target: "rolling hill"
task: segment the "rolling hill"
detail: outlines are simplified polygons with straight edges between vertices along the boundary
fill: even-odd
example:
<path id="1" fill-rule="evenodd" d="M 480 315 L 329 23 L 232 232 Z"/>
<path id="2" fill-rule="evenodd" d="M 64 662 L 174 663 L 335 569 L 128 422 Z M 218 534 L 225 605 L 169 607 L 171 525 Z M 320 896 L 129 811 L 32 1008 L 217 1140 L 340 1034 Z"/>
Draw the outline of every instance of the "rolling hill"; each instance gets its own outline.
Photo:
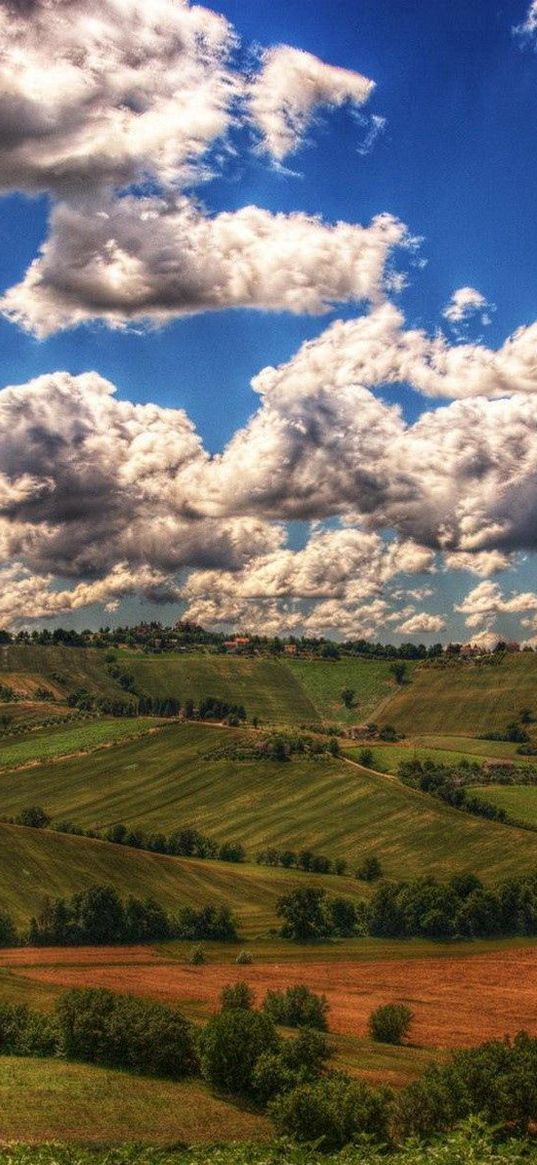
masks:
<path id="1" fill-rule="evenodd" d="M 220 747 L 242 737 L 240 732 L 176 722 L 151 735 L 78 757 L 0 774 L 0 814 L 11 817 L 30 804 L 41 804 L 56 821 L 66 818 L 86 827 L 104 828 L 118 821 L 141 828 L 166 832 L 191 824 L 221 841 L 241 840 L 252 860 L 258 850 L 270 845 L 298 850 L 305 847 L 356 863 L 363 854 L 378 853 L 388 876 L 401 877 L 430 873 L 445 876 L 456 870 L 472 870 L 490 880 L 537 865 L 537 835 L 466 815 L 391 778 L 371 772 L 344 760 L 298 758 L 286 763 L 257 760 L 243 761 L 218 755 Z M 53 856 L 54 845 L 66 840 L 52 834 L 46 836 Z M 207 867 L 207 880 L 216 877 L 214 863 Z M 330 882 L 341 889 L 339 878 Z M 66 839 L 76 847 L 78 839 Z"/>
<path id="2" fill-rule="evenodd" d="M 123 898 L 130 894 L 140 897 L 153 896 L 172 912 L 185 905 L 199 906 L 208 903 L 227 905 L 236 913 L 242 934 L 257 934 L 276 924 L 275 904 L 279 896 L 298 885 L 303 885 L 305 875 L 267 867 L 166 857 L 95 840 L 0 823 L 0 909 L 7 910 L 20 926 L 27 924 L 31 916 L 41 909 L 45 896 L 67 896 L 96 884 L 113 885 Z M 352 878 L 308 876 L 308 882 L 356 896 L 360 894 L 359 884 Z"/>
<path id="3" fill-rule="evenodd" d="M 501 730 L 526 706 L 537 714 L 537 655 L 529 653 L 507 654 L 496 664 L 478 664 L 466 662 L 422 665 L 414 670 L 411 683 L 401 687 L 383 708 L 378 719 L 383 723 L 392 723 L 399 730 L 411 736 L 419 733 L 466 734 L 476 736 L 484 732 Z"/>

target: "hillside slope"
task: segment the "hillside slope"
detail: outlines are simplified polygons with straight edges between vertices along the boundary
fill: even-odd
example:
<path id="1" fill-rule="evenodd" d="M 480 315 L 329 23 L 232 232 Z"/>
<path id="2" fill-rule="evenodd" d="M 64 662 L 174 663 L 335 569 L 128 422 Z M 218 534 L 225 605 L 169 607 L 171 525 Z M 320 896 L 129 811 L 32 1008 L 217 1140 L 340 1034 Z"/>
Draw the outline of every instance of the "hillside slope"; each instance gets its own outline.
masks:
<path id="1" fill-rule="evenodd" d="M 396 684 L 390 670 L 391 665 L 388 660 L 344 657 L 338 660 L 306 659 L 289 660 L 288 665 L 292 673 L 312 702 L 320 719 L 349 725 L 367 722 L 373 719 L 379 706 L 396 692 Z M 354 692 L 354 699 L 350 707 L 346 707 L 341 698 L 341 693 L 346 687 Z M 416 664 L 406 663 L 408 674 L 412 675 Z"/>
<path id="2" fill-rule="evenodd" d="M 234 732 L 197 725 L 172 724 L 152 735 L 88 755 L 0 775 L 0 815 L 12 815 L 31 804 L 40 804 L 57 820 L 68 818 L 87 827 L 104 828 L 120 820 L 143 829 L 168 831 L 191 824 L 220 840 L 241 840 L 252 859 L 258 850 L 271 845 L 298 850 L 306 847 L 356 863 L 363 854 L 378 853 L 387 874 L 396 877 L 433 873 L 444 877 L 456 870 L 473 870 L 490 880 L 537 866 L 537 835 L 463 814 L 428 796 L 343 760 L 300 759 L 285 763 L 228 759 L 213 753 L 238 737 Z M 341 889 L 339 878 L 331 882 Z"/>
<path id="3" fill-rule="evenodd" d="M 303 885 L 305 875 L 266 867 L 174 858 L 144 852 L 103 842 L 40 830 L 0 824 L 0 909 L 8 910 L 19 925 L 26 924 L 31 916 L 40 910 L 46 896 L 67 896 L 96 884 L 113 885 L 123 898 L 130 894 L 142 897 L 153 896 L 169 910 L 174 911 L 185 905 L 197 906 L 209 903 L 228 906 L 237 914 L 243 934 L 258 933 L 276 924 L 275 905 L 278 897 L 297 885 Z M 317 885 L 355 895 L 359 894 L 359 885 L 354 879 L 314 876 L 307 879 Z"/>
<path id="4" fill-rule="evenodd" d="M 484 732 L 501 730 L 527 706 L 537 714 L 537 655 L 532 652 L 507 655 L 496 665 L 463 663 L 449 665 L 422 665 L 414 671 L 411 683 L 400 688 L 384 707 L 379 718 L 383 723 L 391 723 L 406 734 L 433 733 L 477 735 Z"/>

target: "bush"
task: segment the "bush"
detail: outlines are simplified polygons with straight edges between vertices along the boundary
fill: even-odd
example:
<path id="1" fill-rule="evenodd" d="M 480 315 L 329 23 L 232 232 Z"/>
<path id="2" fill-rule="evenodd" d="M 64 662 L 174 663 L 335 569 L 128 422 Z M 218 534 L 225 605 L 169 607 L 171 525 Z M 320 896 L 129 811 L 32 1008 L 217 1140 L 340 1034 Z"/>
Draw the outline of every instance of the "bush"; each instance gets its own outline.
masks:
<path id="1" fill-rule="evenodd" d="M 267 1052 L 260 1056 L 254 1069 L 253 1084 L 257 1100 L 265 1105 L 276 1096 L 283 1092 L 287 1092 L 301 1084 L 312 1082 L 319 1077 L 331 1052 L 325 1036 L 319 1032 L 304 1028 L 295 1040 L 288 1040 L 283 1043 L 279 1052 Z"/>
<path id="2" fill-rule="evenodd" d="M 382 876 L 383 870 L 380 860 L 376 856 L 372 855 L 365 858 L 356 871 L 356 877 L 360 880 L 367 882 L 371 882 L 377 880 Z"/>
<path id="3" fill-rule="evenodd" d="M 190 953 L 188 960 L 189 963 L 196 966 L 203 965 L 207 962 L 207 957 L 204 949 L 201 945 L 197 945 Z"/>
<path id="4" fill-rule="evenodd" d="M 0 947 L 8 947 L 17 945 L 18 939 L 17 933 L 14 921 L 7 912 L 0 911 Z"/>
<path id="5" fill-rule="evenodd" d="M 399 1046 L 408 1033 L 413 1017 L 411 1009 L 403 1004 L 388 1004 L 379 1007 L 371 1013 L 368 1023 L 369 1033 L 375 1041 Z"/>
<path id="6" fill-rule="evenodd" d="M 364 767 L 369 768 L 373 767 L 374 756 L 373 751 L 369 747 L 364 747 L 359 751 L 358 758 L 358 763 Z"/>
<path id="7" fill-rule="evenodd" d="M 64 994 L 58 1003 L 58 1017 L 63 1045 L 66 1055 L 75 1059 L 94 1063 L 131 1069 L 144 1073 L 179 1078 L 195 1073 L 199 1066 L 191 1027 L 179 1012 L 162 1004 L 101 989 L 85 989 L 75 989 Z"/>
<path id="8" fill-rule="evenodd" d="M 221 1006 L 223 1010 L 236 1009 L 248 1010 L 252 1009 L 255 997 L 252 989 L 246 982 L 238 982 L 224 987 L 221 993 Z"/>
<path id="9" fill-rule="evenodd" d="M 316 1143 L 324 1150 L 337 1150 L 360 1135 L 367 1135 L 380 1142 L 388 1140 L 388 1125 L 391 1094 L 387 1089 L 375 1088 L 362 1081 L 352 1081 L 343 1076 L 335 1075 L 312 1083 L 302 1084 L 290 1091 L 277 1096 L 269 1106 L 269 1112 L 276 1125 L 279 1133 L 303 1142 Z"/>
<path id="10" fill-rule="evenodd" d="M 42 1057 L 51 1056 L 57 1054 L 59 1043 L 59 1030 L 55 1017 L 29 1008 L 25 1005 L 2 1003 L 0 1007 L 0 1054 Z"/>
<path id="11" fill-rule="evenodd" d="M 50 823 L 50 818 L 40 806 L 32 806 L 25 809 L 15 818 L 15 824 L 38 829 L 47 827 Z"/>
<path id="12" fill-rule="evenodd" d="M 324 996 L 317 995 L 304 985 L 295 985 L 283 990 L 268 990 L 263 1005 L 263 1011 L 268 1015 L 274 1023 L 297 1028 L 307 1027 L 323 1031 L 327 1030 L 327 1022 L 328 1004 Z"/>
<path id="13" fill-rule="evenodd" d="M 238 955 L 235 961 L 236 964 L 241 965 L 251 965 L 253 962 L 253 957 L 251 953 L 243 949 Z"/>
<path id="14" fill-rule="evenodd" d="M 274 1024 L 267 1015 L 251 1010 L 233 1008 L 224 1010 L 209 1020 L 200 1038 L 201 1062 L 203 1075 L 214 1089 L 227 1093 L 249 1096 L 255 1095 L 254 1071 L 257 1062 L 263 1053 L 280 1051 L 280 1043 Z"/>

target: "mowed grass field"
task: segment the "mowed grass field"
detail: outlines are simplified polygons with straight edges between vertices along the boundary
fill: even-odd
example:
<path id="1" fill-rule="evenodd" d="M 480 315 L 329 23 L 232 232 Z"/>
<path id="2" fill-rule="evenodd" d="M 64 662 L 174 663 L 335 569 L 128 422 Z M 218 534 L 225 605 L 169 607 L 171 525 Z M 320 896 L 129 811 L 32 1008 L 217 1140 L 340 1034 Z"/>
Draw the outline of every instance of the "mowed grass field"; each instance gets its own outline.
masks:
<path id="1" fill-rule="evenodd" d="M 185 905 L 198 906 L 209 903 L 229 906 L 237 916 L 241 934 L 248 935 L 263 933 L 277 924 L 275 905 L 280 896 L 298 885 L 304 885 L 305 874 L 260 866 L 173 858 L 98 841 L 53 832 L 0 824 L 0 910 L 7 910 L 21 927 L 27 925 L 31 916 L 41 910 L 46 896 L 65 897 L 96 884 L 113 885 L 123 898 L 131 894 L 141 897 L 153 896 L 172 913 Z M 360 885 L 355 879 L 324 876 L 308 876 L 308 883 L 357 897 L 361 895 Z"/>
<path id="2" fill-rule="evenodd" d="M 0 742 L 0 768 L 10 768 L 36 761 L 51 760 L 64 755 L 81 751 L 91 750 L 127 739 L 138 738 L 152 731 L 163 722 L 155 718 L 147 717 L 138 719 L 131 718 L 94 720 L 68 726 L 34 732 L 23 740 Z"/>
<path id="3" fill-rule="evenodd" d="M 333 721 L 346 725 L 367 722 L 383 702 L 395 693 L 397 686 L 391 673 L 389 661 L 362 658 L 343 658 L 339 660 L 288 660 L 288 666 L 313 704 L 319 717 L 323 720 Z M 355 701 L 353 706 L 347 710 L 341 699 L 341 692 L 345 687 L 355 691 Z M 407 665 L 409 677 L 413 672 L 415 665 L 411 663 Z"/>
<path id="4" fill-rule="evenodd" d="M 298 850 L 304 848 L 347 859 L 352 869 L 365 854 L 378 854 L 387 875 L 400 878 L 430 873 L 443 877 L 460 870 L 472 870 L 489 880 L 537 866 L 537 836 L 461 813 L 424 794 L 341 759 L 297 759 L 290 762 L 247 761 L 211 756 L 211 751 L 231 742 L 242 733 L 204 726 L 172 724 L 155 734 L 104 750 L 50 764 L 0 773 L 0 815 L 14 816 L 29 804 L 40 804 L 56 821 L 67 818 L 83 826 L 103 828 L 119 821 L 145 829 L 168 832 L 192 824 L 219 841 L 241 840 L 251 861 L 259 850 L 271 845 Z M 50 835 L 52 852 L 60 839 L 76 846 L 78 841 Z M 340 878 L 327 879 L 336 893 L 343 889 Z M 266 867 L 247 867 L 262 879 Z M 204 865 L 210 883 L 215 864 Z M 131 850 L 132 860 L 144 857 Z"/>
<path id="5" fill-rule="evenodd" d="M 271 1136 L 272 1126 L 263 1116 L 216 1097 L 199 1081 L 174 1082 L 138 1076 L 121 1071 L 55 1060 L 2 1056 L 0 1060 L 0 1077 L 1 1141 L 21 1141 L 33 1144 L 48 1142 L 168 1144 L 244 1140 L 265 1141 Z"/>
<path id="6" fill-rule="evenodd" d="M 475 791 L 481 799 L 485 800 L 497 807 L 505 810 L 511 820 L 519 822 L 523 824 L 537 829 L 537 787 L 520 785 L 504 786 L 492 786 L 477 787 Z"/>
<path id="7" fill-rule="evenodd" d="M 381 723 L 390 723 L 408 735 L 441 733 L 476 736 L 484 732 L 501 730 L 526 707 L 537 713 L 537 654 L 529 653 L 507 654 L 498 665 L 457 664 L 450 666 L 419 666 L 414 670 L 411 683 L 400 688 L 378 715 Z"/>
<path id="8" fill-rule="evenodd" d="M 464 761 L 473 762 L 483 765 L 492 760 L 500 762 L 505 760 L 523 767 L 535 763 L 537 758 L 517 755 L 516 745 L 503 742 L 493 742 L 461 737 L 438 737 L 431 735 L 414 739 L 408 738 L 397 744 L 380 744 L 365 742 L 359 746 L 345 746 L 345 754 L 358 761 L 361 751 L 365 748 L 370 749 L 373 755 L 372 768 L 381 772 L 396 774 L 401 762 L 416 759 L 423 761 L 429 760 L 441 765 L 452 766 Z"/>
<path id="9" fill-rule="evenodd" d="M 317 716 L 314 706 L 285 662 L 278 660 L 212 655 L 173 655 L 152 656 L 123 651 L 117 654 L 118 661 L 135 679 L 136 690 L 158 697 L 175 696 L 183 702 L 190 698 L 196 702 L 205 695 L 244 705 L 249 719 L 257 716 L 262 722 L 285 723 L 297 723 L 315 721 Z"/>
<path id="10" fill-rule="evenodd" d="M 10 677 L 17 676 L 17 686 L 22 686 L 25 676 L 29 677 L 28 691 L 33 692 L 36 682 L 58 693 L 80 687 L 86 688 L 92 693 L 105 696 L 118 695 L 119 688 L 107 671 L 104 650 L 58 646 L 13 644 L 0 647 L 0 683 L 8 684 Z"/>

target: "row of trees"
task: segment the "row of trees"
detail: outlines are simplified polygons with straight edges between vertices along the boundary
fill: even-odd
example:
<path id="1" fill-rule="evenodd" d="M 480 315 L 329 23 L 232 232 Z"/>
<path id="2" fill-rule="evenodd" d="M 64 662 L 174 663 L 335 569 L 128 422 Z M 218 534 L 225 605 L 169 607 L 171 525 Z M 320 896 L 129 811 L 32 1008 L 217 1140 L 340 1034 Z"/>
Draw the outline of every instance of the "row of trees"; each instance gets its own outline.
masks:
<path id="1" fill-rule="evenodd" d="M 294 851 L 273 847 L 269 847 L 256 854 L 256 862 L 261 865 L 291 869 L 296 869 L 311 873 L 330 874 L 342 876 L 347 873 L 347 862 L 343 859 L 331 859 L 323 855 L 317 854 L 310 850 Z"/>
<path id="2" fill-rule="evenodd" d="M 297 889 L 279 899 L 277 906 L 278 915 L 282 921 L 281 936 L 302 942 L 350 935 L 398 938 L 407 937 L 425 937 L 442 939 L 526 935 L 537 935 L 537 874 L 504 880 L 494 889 L 486 889 L 475 875 L 455 875 L 446 884 L 430 876 L 410 881 L 381 881 L 369 902 L 355 902 L 347 898 L 331 897 L 322 889 L 310 886 Z"/>
<path id="3" fill-rule="evenodd" d="M 194 827 L 186 827 L 175 831 L 168 835 L 158 832 L 148 834 L 141 830 L 132 829 L 120 821 L 105 831 L 87 829 L 68 821 L 60 821 L 52 826 L 50 817 L 42 807 L 37 805 L 25 808 L 14 818 L 3 818 L 4 821 L 31 828 L 41 829 L 51 827 L 56 832 L 102 840 L 115 844 L 156 853 L 179 857 L 188 857 L 237 863 L 245 862 L 246 852 L 241 843 L 232 841 L 221 843 L 203 834 Z"/>
<path id="4" fill-rule="evenodd" d="M 237 937 L 236 923 L 228 907 L 209 905 L 196 909 L 187 906 L 174 915 L 167 912 L 152 898 L 141 899 L 131 896 L 124 901 L 112 887 L 97 885 L 66 899 L 47 899 L 40 914 L 31 920 L 29 931 L 24 940 L 29 946 L 51 946 L 102 945 L 145 942 L 176 938 L 198 941 L 203 940 L 235 941 Z M 13 945 L 17 938 L 14 925 L 8 933 L 9 941 L 2 945 Z"/>

